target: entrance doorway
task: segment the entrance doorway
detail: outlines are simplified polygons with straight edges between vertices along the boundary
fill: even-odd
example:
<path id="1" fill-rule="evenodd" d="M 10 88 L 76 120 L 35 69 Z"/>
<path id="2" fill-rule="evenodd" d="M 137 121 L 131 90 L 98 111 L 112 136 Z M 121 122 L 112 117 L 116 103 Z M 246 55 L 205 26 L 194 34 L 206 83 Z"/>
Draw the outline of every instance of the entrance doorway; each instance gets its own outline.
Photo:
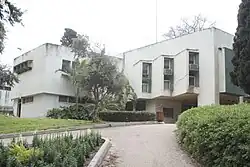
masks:
<path id="1" fill-rule="evenodd" d="M 17 108 L 17 116 L 20 117 L 21 117 L 21 98 L 18 99 Z"/>
<path id="2" fill-rule="evenodd" d="M 174 116 L 174 109 L 172 108 L 163 108 L 164 118 L 164 122 L 167 123 L 175 123 Z"/>

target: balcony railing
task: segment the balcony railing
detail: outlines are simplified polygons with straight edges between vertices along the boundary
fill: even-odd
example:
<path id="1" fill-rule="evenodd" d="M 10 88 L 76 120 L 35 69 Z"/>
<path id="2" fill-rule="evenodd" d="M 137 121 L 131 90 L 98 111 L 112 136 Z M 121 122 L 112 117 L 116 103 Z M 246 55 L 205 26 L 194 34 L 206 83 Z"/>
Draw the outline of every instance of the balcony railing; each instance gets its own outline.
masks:
<path id="1" fill-rule="evenodd" d="M 168 69 L 164 68 L 164 75 L 168 75 L 169 76 L 173 75 L 173 70 L 172 69 Z"/>
<path id="2" fill-rule="evenodd" d="M 189 70 L 192 71 L 199 71 L 199 65 L 197 64 L 189 64 Z"/>

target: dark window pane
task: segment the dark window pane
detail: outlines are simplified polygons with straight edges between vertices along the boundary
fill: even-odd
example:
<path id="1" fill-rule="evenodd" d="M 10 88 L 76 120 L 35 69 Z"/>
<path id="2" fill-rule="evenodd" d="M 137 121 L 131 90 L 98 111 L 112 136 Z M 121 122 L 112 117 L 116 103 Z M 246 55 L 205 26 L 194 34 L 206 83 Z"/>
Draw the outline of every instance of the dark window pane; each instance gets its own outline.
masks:
<path id="1" fill-rule="evenodd" d="M 59 102 L 68 102 L 68 97 L 66 96 L 59 96 Z"/>

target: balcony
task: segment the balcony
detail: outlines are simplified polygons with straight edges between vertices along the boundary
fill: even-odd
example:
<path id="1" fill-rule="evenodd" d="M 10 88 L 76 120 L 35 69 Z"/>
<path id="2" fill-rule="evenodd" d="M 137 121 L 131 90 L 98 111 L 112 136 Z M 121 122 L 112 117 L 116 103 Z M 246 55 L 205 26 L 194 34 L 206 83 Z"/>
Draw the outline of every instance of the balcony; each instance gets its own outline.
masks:
<path id="1" fill-rule="evenodd" d="M 168 69 L 164 68 L 164 75 L 171 76 L 173 75 L 173 70 L 172 69 Z"/>
<path id="2" fill-rule="evenodd" d="M 199 65 L 197 64 L 189 64 L 189 70 L 192 71 L 199 71 Z"/>

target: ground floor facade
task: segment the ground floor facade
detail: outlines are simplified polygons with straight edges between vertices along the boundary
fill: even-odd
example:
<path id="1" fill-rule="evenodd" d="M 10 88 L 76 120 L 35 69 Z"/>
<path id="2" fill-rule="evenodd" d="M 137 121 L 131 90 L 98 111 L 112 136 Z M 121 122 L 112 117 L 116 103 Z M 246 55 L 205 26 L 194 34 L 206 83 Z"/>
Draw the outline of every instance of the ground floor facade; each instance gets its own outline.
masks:
<path id="1" fill-rule="evenodd" d="M 192 94 L 186 94 L 181 96 L 173 98 L 161 97 L 153 99 L 147 100 L 146 101 L 146 105 L 145 110 L 149 112 L 153 112 L 157 113 L 158 112 L 162 112 L 164 116 L 164 122 L 167 123 L 175 123 L 177 120 L 179 115 L 183 112 L 193 107 L 195 107 L 199 106 L 198 103 L 198 95 Z M 224 93 L 220 93 L 219 98 L 220 104 L 223 105 L 230 105 L 239 103 L 239 95 L 228 94 Z M 244 99 L 247 100 L 249 99 Z M 212 102 L 211 105 L 213 104 Z"/>
<path id="2" fill-rule="evenodd" d="M 29 118 L 46 117 L 47 111 L 54 108 L 58 108 L 62 106 L 68 106 L 71 104 L 72 104 L 69 96 L 60 95 L 52 94 L 41 93 L 41 94 L 32 95 L 24 97 L 13 99 L 13 110 L 14 108 L 13 114 L 18 117 L 25 118 Z"/>

